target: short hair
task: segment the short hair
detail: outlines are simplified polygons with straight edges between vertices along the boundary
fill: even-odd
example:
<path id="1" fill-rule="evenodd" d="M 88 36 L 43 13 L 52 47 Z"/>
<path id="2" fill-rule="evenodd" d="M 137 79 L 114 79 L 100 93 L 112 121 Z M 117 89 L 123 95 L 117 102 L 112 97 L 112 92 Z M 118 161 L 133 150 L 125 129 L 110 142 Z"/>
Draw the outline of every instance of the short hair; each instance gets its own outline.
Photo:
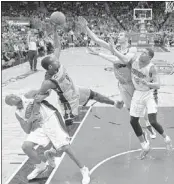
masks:
<path id="1" fill-rule="evenodd" d="M 42 67 L 46 70 L 48 70 L 48 66 L 52 64 L 54 62 L 53 57 L 49 56 L 46 56 L 46 57 L 42 59 L 41 64 Z"/>
<path id="2" fill-rule="evenodd" d="M 8 106 L 9 104 L 9 100 L 13 97 L 17 95 L 14 94 L 8 94 L 10 95 L 6 95 L 5 100 L 5 102 Z"/>
<path id="3" fill-rule="evenodd" d="M 149 48 L 146 48 L 147 52 L 148 50 L 148 54 L 152 59 L 154 57 L 154 53 L 153 49 Z"/>

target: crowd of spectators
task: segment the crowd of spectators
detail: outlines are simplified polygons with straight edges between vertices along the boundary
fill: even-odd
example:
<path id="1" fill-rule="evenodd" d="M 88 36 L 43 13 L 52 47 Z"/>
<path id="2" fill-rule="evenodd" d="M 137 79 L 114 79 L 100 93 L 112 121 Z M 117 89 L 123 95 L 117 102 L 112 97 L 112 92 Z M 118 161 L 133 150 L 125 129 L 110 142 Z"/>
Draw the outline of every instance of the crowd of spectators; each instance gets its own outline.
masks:
<path id="1" fill-rule="evenodd" d="M 108 37 L 111 36 L 115 37 L 121 30 L 125 30 L 131 33 L 138 33 L 140 30 L 139 22 L 133 19 L 133 12 L 134 8 L 152 8 L 153 12 L 153 16 L 152 21 L 146 21 L 147 32 L 151 33 L 158 32 L 154 38 L 155 41 L 161 44 L 165 44 L 172 45 L 173 43 L 174 22 L 168 20 L 172 14 L 165 14 L 165 2 L 149 2 L 145 6 L 137 2 L 122 2 L 118 1 L 114 2 L 73 2 L 69 1 L 61 2 L 52 1 L 44 2 L 27 2 L 23 1 L 5 2 L 5 1 L 1 3 L 2 15 L 2 54 L 2 63 L 3 67 L 8 67 L 14 65 L 15 61 L 17 63 L 25 62 L 27 58 L 28 47 L 27 42 L 27 35 L 30 30 L 35 37 L 37 42 L 38 52 L 41 55 L 53 52 L 52 40 L 50 39 L 51 29 L 48 19 L 53 11 L 62 11 L 66 16 L 67 20 L 67 24 L 63 32 L 60 32 L 62 43 L 62 49 L 72 46 L 76 46 L 95 45 L 86 35 L 81 33 L 81 31 L 75 22 L 78 15 L 84 16 L 87 20 L 92 31 L 107 41 Z M 24 25 L 14 24 L 10 22 L 11 18 L 15 19 L 15 18 L 28 21 L 29 25 Z"/>

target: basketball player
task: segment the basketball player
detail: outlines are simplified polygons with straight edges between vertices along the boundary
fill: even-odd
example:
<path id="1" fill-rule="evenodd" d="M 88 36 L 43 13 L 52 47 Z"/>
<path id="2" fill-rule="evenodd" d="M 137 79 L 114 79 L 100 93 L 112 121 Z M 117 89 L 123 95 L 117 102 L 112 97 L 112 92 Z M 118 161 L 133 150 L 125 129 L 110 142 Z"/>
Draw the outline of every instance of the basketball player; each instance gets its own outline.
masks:
<path id="1" fill-rule="evenodd" d="M 132 97 L 133 96 L 134 88 L 131 78 L 131 71 L 129 61 L 136 57 L 137 51 L 138 50 L 134 47 L 129 47 L 128 40 L 128 36 L 125 32 L 121 32 L 118 37 L 118 42 L 119 46 L 117 46 L 118 51 L 116 57 L 112 55 L 94 52 L 95 51 L 91 49 L 93 54 L 94 53 L 110 61 L 113 63 L 113 67 L 115 76 L 119 82 L 118 85 L 121 97 L 126 106 L 129 111 Z M 108 43 L 100 39 L 91 31 L 87 25 L 87 21 L 82 17 L 79 17 L 79 23 L 82 28 L 84 32 L 86 32 L 91 39 L 96 43 L 102 47 L 106 48 L 107 50 L 112 51 L 111 45 Z M 156 134 L 153 130 L 149 122 L 147 117 L 145 115 L 144 120 L 145 122 L 148 130 L 149 130 L 151 139 L 152 138 L 156 138 Z"/>
<path id="2" fill-rule="evenodd" d="M 132 99 L 131 105 L 130 112 L 131 119 L 130 122 L 134 131 L 136 135 L 139 139 L 143 149 L 144 149 L 144 156 L 148 153 L 149 149 L 149 144 L 142 139 L 142 135 L 143 135 L 142 129 L 138 121 L 140 117 L 144 117 L 147 108 L 147 112 L 149 120 L 149 121 L 155 130 L 164 138 L 164 142 L 165 142 L 167 146 L 167 150 L 172 150 L 172 142 L 170 138 L 165 132 L 161 125 L 157 122 L 157 105 L 153 96 L 153 91 L 154 89 L 158 89 L 160 88 L 160 84 L 159 79 L 157 75 L 157 72 L 154 65 L 151 61 L 151 60 L 154 56 L 154 51 L 150 48 L 146 48 L 142 53 L 132 64 L 131 74 L 132 76 L 132 81 L 134 85 L 135 89 Z"/>
<path id="3" fill-rule="evenodd" d="M 40 104 L 40 117 L 35 121 L 31 117 L 31 112 L 34 104 L 34 100 L 25 98 L 24 96 L 20 97 L 13 94 L 11 94 L 6 96 L 5 100 L 6 104 L 12 106 L 16 106 L 16 110 L 15 114 L 18 121 L 19 121 L 22 128 L 27 134 L 29 134 L 27 139 L 23 144 L 22 148 L 23 150 L 33 162 L 37 166 L 27 177 L 28 180 L 31 180 L 35 178 L 46 170 L 46 165 L 38 155 L 36 150 L 34 148 L 35 145 L 47 146 L 51 142 L 57 152 L 66 152 L 68 155 L 77 165 L 79 167 L 83 177 L 82 182 L 84 184 L 90 183 L 90 176 L 88 168 L 83 165 L 76 157 L 72 151 L 70 147 L 70 139 L 65 126 L 64 121 L 61 115 L 56 108 L 44 100 Z M 50 158 L 49 157 L 46 151 L 45 154 L 46 158 Z"/>
<path id="4" fill-rule="evenodd" d="M 74 85 L 73 81 L 72 80 L 63 66 L 59 61 L 59 59 L 61 48 L 61 43 L 56 30 L 56 26 L 54 26 L 54 35 L 55 51 L 53 55 L 50 55 L 43 58 L 41 62 L 42 67 L 47 71 L 46 74 L 45 79 L 46 79 L 42 84 L 41 88 L 39 91 L 39 95 L 43 95 L 49 90 L 53 89 L 57 94 L 59 98 L 59 103 L 62 111 L 64 115 L 64 117 L 66 124 L 72 124 L 74 117 L 78 115 L 78 109 L 80 101 L 80 92 L 84 91 L 83 92 L 83 97 L 85 93 L 88 93 L 89 97 L 90 98 L 96 100 L 97 100 L 103 103 L 107 103 L 113 105 L 115 104 L 114 101 L 98 93 L 89 90 L 85 90 Z M 40 101 L 36 100 L 35 101 L 35 105 L 33 109 L 33 115 L 38 113 L 39 111 L 39 105 Z M 118 103 L 117 106 L 118 108 Z"/>

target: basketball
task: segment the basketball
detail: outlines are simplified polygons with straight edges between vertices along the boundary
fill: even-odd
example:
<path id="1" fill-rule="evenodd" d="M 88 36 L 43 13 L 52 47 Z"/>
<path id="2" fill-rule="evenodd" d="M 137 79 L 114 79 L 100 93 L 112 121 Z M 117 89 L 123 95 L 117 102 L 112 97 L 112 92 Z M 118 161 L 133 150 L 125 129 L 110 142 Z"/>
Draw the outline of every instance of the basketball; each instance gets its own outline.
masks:
<path id="1" fill-rule="evenodd" d="M 55 11 L 57 12 L 53 12 L 50 17 L 51 22 L 58 25 L 64 25 L 66 21 L 66 19 L 65 15 L 61 12 Z"/>

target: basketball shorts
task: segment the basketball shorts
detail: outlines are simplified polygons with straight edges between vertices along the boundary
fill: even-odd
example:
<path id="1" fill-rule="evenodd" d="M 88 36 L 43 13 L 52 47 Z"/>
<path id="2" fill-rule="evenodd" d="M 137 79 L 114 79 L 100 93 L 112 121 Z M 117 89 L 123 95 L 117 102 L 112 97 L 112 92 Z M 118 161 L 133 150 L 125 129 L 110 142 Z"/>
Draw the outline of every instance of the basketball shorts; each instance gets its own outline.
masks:
<path id="1" fill-rule="evenodd" d="M 60 113 L 58 112 L 56 112 L 48 118 L 48 120 L 43 123 L 42 128 L 39 128 L 29 134 L 28 138 L 25 140 L 28 141 L 35 143 L 44 147 L 48 145 L 51 142 L 56 149 L 57 150 L 59 150 L 62 146 L 69 145 L 70 143 L 70 139 L 66 129 L 64 121 Z"/>
<path id="2" fill-rule="evenodd" d="M 81 106 L 85 106 L 88 102 L 90 100 L 91 90 L 87 88 L 79 87 L 79 96 L 80 94 L 79 105 Z"/>
<path id="3" fill-rule="evenodd" d="M 132 82 L 128 82 L 130 83 L 126 83 L 124 84 L 118 83 L 118 87 L 120 92 L 120 95 L 127 109 L 130 109 L 132 97 L 134 92 L 134 86 Z"/>
<path id="4" fill-rule="evenodd" d="M 130 115 L 134 117 L 144 117 L 147 110 L 147 114 L 156 113 L 157 113 L 157 104 L 155 100 L 153 92 L 154 92 L 153 90 L 145 91 L 139 91 L 135 90 L 132 98 L 131 106 L 130 111 Z"/>

